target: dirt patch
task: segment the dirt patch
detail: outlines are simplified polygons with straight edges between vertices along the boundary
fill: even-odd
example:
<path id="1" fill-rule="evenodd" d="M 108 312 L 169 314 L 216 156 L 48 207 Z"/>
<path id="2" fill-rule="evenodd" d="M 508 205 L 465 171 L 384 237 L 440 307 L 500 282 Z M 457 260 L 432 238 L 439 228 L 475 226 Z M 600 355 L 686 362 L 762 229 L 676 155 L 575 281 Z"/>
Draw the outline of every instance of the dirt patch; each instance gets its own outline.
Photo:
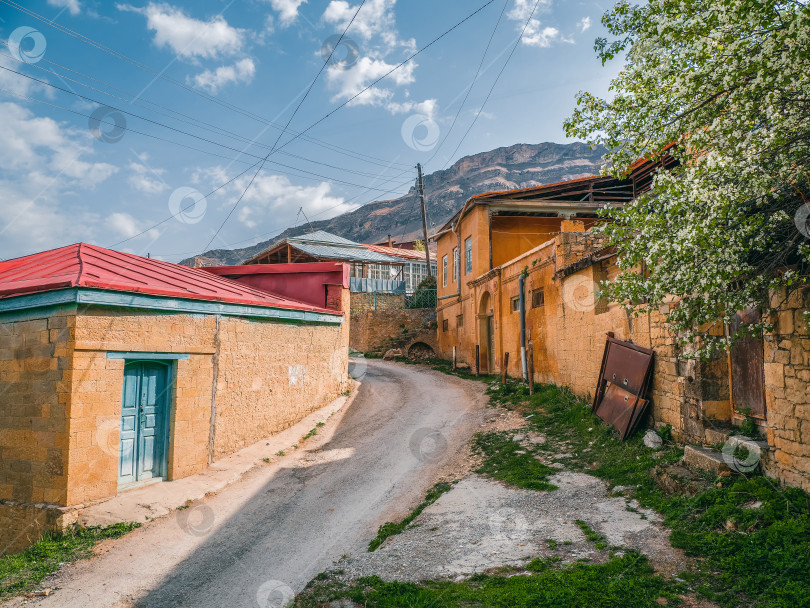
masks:
<path id="1" fill-rule="evenodd" d="M 608 561 L 611 548 L 617 552 L 631 548 L 646 554 L 656 569 L 670 576 L 681 571 L 688 565 L 683 555 L 668 544 L 668 532 L 660 523 L 660 516 L 627 498 L 609 496 L 605 482 L 586 474 L 563 471 L 549 478 L 558 490 L 549 492 L 515 489 L 477 475 L 469 475 L 421 514 L 406 531 L 390 538 L 375 552 L 342 559 L 334 568 L 343 570 L 340 578 L 347 580 L 375 574 L 384 580 L 415 581 L 438 578 L 462 578 L 499 567 L 519 566 L 536 557 L 559 557 L 563 563 L 581 561 L 600 563 Z M 579 520 L 605 540 L 601 545 L 587 539 Z"/>
<path id="2" fill-rule="evenodd" d="M 484 457 L 474 451 L 471 444 L 467 443 L 455 456 L 442 466 L 440 475 L 436 482 L 455 482 L 470 475 L 481 466 Z M 517 432 L 528 424 L 525 418 L 512 411 L 500 408 L 490 408 L 475 413 L 479 418 L 477 432 L 484 433 L 515 430 Z"/>

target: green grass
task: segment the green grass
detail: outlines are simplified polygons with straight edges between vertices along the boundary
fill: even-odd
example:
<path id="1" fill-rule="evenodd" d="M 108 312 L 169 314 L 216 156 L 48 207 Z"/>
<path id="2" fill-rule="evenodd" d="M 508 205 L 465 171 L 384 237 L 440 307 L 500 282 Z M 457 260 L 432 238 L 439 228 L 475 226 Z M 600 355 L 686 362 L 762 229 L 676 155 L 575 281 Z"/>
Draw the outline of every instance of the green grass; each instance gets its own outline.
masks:
<path id="1" fill-rule="evenodd" d="M 441 482 L 434 485 L 427 493 L 424 501 L 417 506 L 409 515 L 399 522 L 388 522 L 382 525 L 378 530 L 378 534 L 369 544 L 368 550 L 372 552 L 378 548 L 389 536 L 398 534 L 405 530 L 416 517 L 427 507 L 435 502 L 443 494 L 452 488 L 452 484 L 445 482 Z"/>
<path id="2" fill-rule="evenodd" d="M 118 538 L 141 525 L 134 523 L 120 523 L 105 528 L 97 527 L 77 528 L 61 534 L 47 534 L 39 541 L 21 553 L 0 557 L 0 601 L 35 589 L 46 576 L 54 572 L 64 563 L 86 558 L 92 556 L 92 549 L 99 541 L 109 538 Z"/>
<path id="3" fill-rule="evenodd" d="M 484 462 L 476 472 L 505 482 L 516 487 L 534 490 L 553 490 L 557 487 L 547 481 L 547 477 L 557 471 L 541 463 L 519 443 L 512 440 L 515 431 L 507 433 L 501 432 L 478 434 L 473 438 L 473 449 L 484 456 Z"/>
<path id="4" fill-rule="evenodd" d="M 599 550 L 604 550 L 608 548 L 607 540 L 604 536 L 600 535 L 584 521 L 580 520 L 576 520 L 575 523 L 582 531 L 588 541 L 594 543 L 595 548 Z"/>
<path id="5" fill-rule="evenodd" d="M 665 494 L 650 474 L 653 467 L 675 463 L 682 457 L 682 449 L 669 442 L 658 453 L 643 446 L 640 432 L 625 442 L 618 441 L 615 432 L 590 412 L 590 406 L 565 389 L 541 384 L 530 399 L 519 388 L 491 385 L 488 390 L 493 402 L 520 412 L 529 417 L 529 428 L 545 435 L 548 441 L 537 450 L 551 454 L 562 451 L 572 454 L 565 466 L 602 478 L 611 485 L 631 486 L 635 498 L 645 507 L 656 510 L 664 516 L 664 524 L 671 528 L 671 544 L 697 559 L 696 571 L 686 576 L 691 586 L 707 598 L 724 606 L 756 606 L 766 608 L 810 608 L 810 495 L 798 489 L 779 487 L 778 482 L 759 475 L 710 478 L 708 489 L 693 497 Z M 753 510 L 747 506 L 760 501 L 762 506 Z"/>
<path id="6" fill-rule="evenodd" d="M 554 607 L 591 608 L 629 606 L 640 608 L 661 606 L 657 601 L 663 597 L 669 605 L 677 605 L 681 587 L 679 583 L 656 575 L 644 556 L 636 553 L 629 553 L 604 564 L 594 565 L 578 563 L 559 567 L 556 559 L 534 560 L 527 565 L 528 574 L 494 575 L 480 574 L 462 582 L 430 581 L 419 584 L 383 581 L 376 577 L 363 578 L 348 584 L 332 579 L 311 582 L 303 592 L 296 597 L 294 605 L 298 608 L 319 608 L 341 599 L 348 599 L 361 606 L 380 608 L 463 608 L 474 607 L 515 608 Z"/>

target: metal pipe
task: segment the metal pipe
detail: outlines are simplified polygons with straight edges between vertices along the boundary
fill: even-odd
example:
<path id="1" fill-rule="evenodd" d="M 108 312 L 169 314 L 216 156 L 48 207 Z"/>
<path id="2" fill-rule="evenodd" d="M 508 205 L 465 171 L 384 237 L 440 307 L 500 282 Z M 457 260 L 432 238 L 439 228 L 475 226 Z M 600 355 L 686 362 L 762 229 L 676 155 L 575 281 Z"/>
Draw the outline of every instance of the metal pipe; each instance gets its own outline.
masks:
<path id="1" fill-rule="evenodd" d="M 521 361 L 522 375 L 524 380 L 528 380 L 526 349 L 526 337 L 525 314 L 525 296 L 524 292 L 525 280 L 525 275 L 521 273 L 518 280 L 519 292 L 520 335 L 520 345 Z"/>

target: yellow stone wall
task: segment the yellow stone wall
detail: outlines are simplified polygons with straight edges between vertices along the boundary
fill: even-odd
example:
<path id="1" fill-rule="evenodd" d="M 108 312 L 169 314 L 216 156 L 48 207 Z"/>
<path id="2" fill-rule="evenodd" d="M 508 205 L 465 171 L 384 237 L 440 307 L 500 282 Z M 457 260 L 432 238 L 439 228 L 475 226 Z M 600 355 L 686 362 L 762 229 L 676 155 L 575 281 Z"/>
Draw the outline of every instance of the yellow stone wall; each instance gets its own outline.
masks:
<path id="1" fill-rule="evenodd" d="M 774 449 L 773 458 L 767 461 L 767 471 L 792 485 L 796 485 L 810 491 L 810 339 L 807 313 L 810 308 L 810 289 L 794 292 L 788 299 L 783 292 L 774 296 L 774 305 L 782 304 L 782 312 L 773 321 L 775 326 L 774 333 L 765 337 L 765 372 L 767 437 L 769 445 Z"/>
<path id="2" fill-rule="evenodd" d="M 0 552 L 17 550 L 62 519 L 52 506 L 76 506 L 117 494 L 118 452 L 124 359 L 107 358 L 108 351 L 189 354 L 188 358 L 175 361 L 169 432 L 168 477 L 174 480 L 203 470 L 210 462 L 286 428 L 336 398 L 347 387 L 349 325 L 304 324 L 225 316 L 168 313 L 94 307 L 74 310 L 64 313 L 43 312 L 43 317 L 17 321 L 0 318 Z M 349 310 L 349 292 L 345 289 L 340 296 L 342 310 Z M 212 432 L 212 394 L 215 390 L 215 424 Z"/>
<path id="3" fill-rule="evenodd" d="M 58 520 L 53 513 L 33 505 L 63 504 L 66 498 L 69 436 L 67 413 L 70 402 L 70 366 L 75 318 L 70 310 L 60 310 L 42 318 L 11 319 L 0 323 L 0 554 L 21 550 Z"/>

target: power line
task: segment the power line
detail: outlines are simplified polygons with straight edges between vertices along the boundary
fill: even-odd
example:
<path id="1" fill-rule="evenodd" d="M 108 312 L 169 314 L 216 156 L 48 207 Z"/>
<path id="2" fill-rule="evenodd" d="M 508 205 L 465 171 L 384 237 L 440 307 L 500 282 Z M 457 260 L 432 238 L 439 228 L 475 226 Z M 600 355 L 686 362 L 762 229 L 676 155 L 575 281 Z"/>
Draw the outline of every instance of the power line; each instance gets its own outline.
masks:
<path id="1" fill-rule="evenodd" d="M 107 105 L 94 99 L 71 91 L 34 77 L 0 65 L 1 69 L 20 75 L 58 90 L 78 97 L 145 121 L 202 141 L 217 146 L 233 151 L 238 154 L 259 159 L 263 157 L 187 132 L 116 107 Z M 361 188 L 369 188 L 366 186 L 327 176 L 275 161 L 269 161 L 274 165 L 311 175 L 323 179 Z M 188 146 L 178 142 L 119 125 L 114 125 L 118 128 L 178 145 L 207 154 L 211 152 Z M 27 96 L 17 94 L 3 90 L 11 95 L 27 99 L 89 118 L 93 118 L 92 116 Z M 110 125 L 114 124 L 100 119 L 99 124 Z M 230 159 L 241 163 L 238 159 Z M 226 158 L 218 154 L 213 155 Z"/>
<path id="2" fill-rule="evenodd" d="M 218 135 L 224 135 L 233 139 L 261 148 L 270 149 L 271 146 L 254 141 L 245 136 L 239 134 L 195 118 L 156 103 L 143 99 L 143 101 L 165 109 L 169 112 L 183 116 L 191 120 L 185 120 L 160 111 L 148 107 L 140 103 L 135 104 L 147 110 L 174 120 L 176 120 Z M 280 151 L 280 153 L 286 156 L 314 164 L 324 166 L 344 172 L 356 174 L 365 177 L 376 177 L 376 175 L 366 172 L 339 166 L 311 159 L 285 151 Z M 89 85 L 78 80 L 64 76 L 52 70 L 43 67 L 38 64 L 30 64 L 36 68 L 48 73 L 76 84 L 116 99 L 127 102 L 127 99 Z M 114 89 L 126 94 L 130 93 L 98 79 L 84 75 L 83 76 L 102 83 Z M 20 63 L 24 63 L 19 59 L 10 54 L 5 53 L 0 56 L 9 57 Z M 103 105 L 107 105 L 102 102 L 96 100 L 95 102 Z M 38 102 L 39 100 L 28 98 Z M 56 66 L 53 62 L 49 62 Z M 199 123 L 206 126 L 201 126 Z M 245 152 L 240 151 L 240 154 Z"/>
<path id="3" fill-rule="evenodd" d="M 324 62 L 300 101 L 289 118 L 286 124 L 276 139 L 271 150 L 267 154 L 246 186 L 244 190 L 228 213 L 220 226 L 211 238 L 203 250 L 207 249 L 218 235 L 240 203 L 255 180 L 267 160 L 274 152 L 280 140 L 311 91 L 318 79 L 329 63 L 335 50 L 340 44 L 349 28 L 352 24 L 363 7 L 366 0 L 362 0 L 357 10 L 332 48 L 328 56 Z"/>
<path id="4" fill-rule="evenodd" d="M 479 76 L 490 47 L 508 4 L 510 0 L 505 0 L 504 4 L 490 36 L 482 56 L 475 75 L 465 95 L 451 124 L 444 137 L 437 147 L 432 155 L 425 164 L 431 163 L 448 138 L 453 129 L 476 82 Z"/>
<path id="5" fill-rule="evenodd" d="M 170 77 L 128 56 L 98 42 L 89 37 L 70 29 L 10 0 L 0 0 L 1 2 L 78 40 L 137 68 L 185 90 L 206 100 L 217 104 L 252 119 L 277 129 L 281 129 L 280 125 L 264 117 L 229 102 L 225 101 Z M 384 163 L 389 161 L 351 150 L 308 136 L 304 140 L 332 149 L 336 149 L 357 157 L 363 157 Z M 395 163 L 403 167 L 408 166 L 404 163 Z"/>
<path id="6" fill-rule="evenodd" d="M 522 40 L 526 30 L 541 0 L 537 0 L 516 42 L 506 59 L 497 76 L 473 120 L 464 134 L 453 152 L 450 156 L 448 161 L 443 168 L 445 168 L 455 156 L 465 139 L 472 129 L 496 86 L 500 78 Z"/>

